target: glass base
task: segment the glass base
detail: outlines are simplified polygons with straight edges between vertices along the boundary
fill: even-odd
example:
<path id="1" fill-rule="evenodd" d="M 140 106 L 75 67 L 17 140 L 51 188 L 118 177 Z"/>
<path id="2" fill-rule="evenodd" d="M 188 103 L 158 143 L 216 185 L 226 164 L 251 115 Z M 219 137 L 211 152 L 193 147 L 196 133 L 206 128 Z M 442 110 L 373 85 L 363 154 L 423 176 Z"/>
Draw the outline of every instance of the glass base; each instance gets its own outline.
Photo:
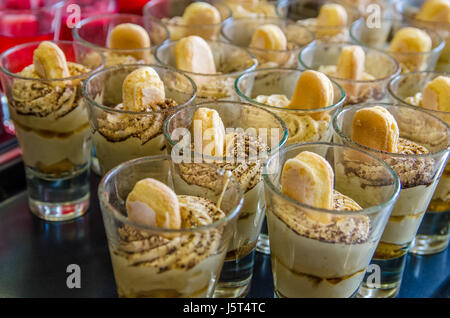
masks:
<path id="1" fill-rule="evenodd" d="M 270 255 L 270 243 L 268 235 L 266 234 L 261 233 L 258 238 L 257 244 L 256 247 L 256 251 L 263 254 Z"/>
<path id="2" fill-rule="evenodd" d="M 450 235 L 417 235 L 410 248 L 409 252 L 418 255 L 429 255 L 438 253 L 444 251 L 448 247 Z"/>
<path id="3" fill-rule="evenodd" d="M 79 217 L 85 214 L 88 209 L 90 196 L 89 193 L 82 198 L 78 200 L 72 202 L 56 203 L 40 202 L 29 198 L 29 206 L 32 213 L 38 217 L 44 220 L 49 221 L 66 221 L 74 219 Z"/>
<path id="4" fill-rule="evenodd" d="M 251 276 L 243 281 L 235 282 L 229 282 L 227 283 L 223 282 L 219 282 L 216 287 L 213 298 L 245 298 L 250 290 L 250 285 L 252 277 Z"/>
<path id="5" fill-rule="evenodd" d="M 380 288 L 369 287 L 365 284 L 363 283 L 359 289 L 357 294 L 356 297 L 359 298 L 394 298 L 398 295 L 399 289 L 401 282 L 399 281 L 394 283 L 388 284 L 382 284 L 378 287 Z"/>

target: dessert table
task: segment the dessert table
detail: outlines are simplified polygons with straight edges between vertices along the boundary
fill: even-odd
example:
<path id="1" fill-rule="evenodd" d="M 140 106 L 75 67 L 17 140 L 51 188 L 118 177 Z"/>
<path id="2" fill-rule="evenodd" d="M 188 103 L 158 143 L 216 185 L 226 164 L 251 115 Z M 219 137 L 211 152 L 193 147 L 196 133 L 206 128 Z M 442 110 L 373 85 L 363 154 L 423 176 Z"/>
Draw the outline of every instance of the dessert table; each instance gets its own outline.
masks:
<path id="1" fill-rule="evenodd" d="M 19 157 L 0 168 L 0 297 L 94 297 L 108 298 L 117 296 L 102 218 L 96 194 L 99 176 L 91 175 L 91 201 L 88 213 L 74 221 L 63 223 L 45 222 L 34 216 L 28 211 L 23 164 Z M 450 298 L 450 254 L 448 250 L 431 256 L 408 256 L 405 274 L 398 297 L 417 298 Z M 255 253 L 255 268 L 249 298 L 273 298 L 273 285 L 270 261 L 270 257 L 259 253 Z M 80 267 L 81 288 L 67 288 L 67 281 L 72 272 L 68 266 L 74 263 Z"/>

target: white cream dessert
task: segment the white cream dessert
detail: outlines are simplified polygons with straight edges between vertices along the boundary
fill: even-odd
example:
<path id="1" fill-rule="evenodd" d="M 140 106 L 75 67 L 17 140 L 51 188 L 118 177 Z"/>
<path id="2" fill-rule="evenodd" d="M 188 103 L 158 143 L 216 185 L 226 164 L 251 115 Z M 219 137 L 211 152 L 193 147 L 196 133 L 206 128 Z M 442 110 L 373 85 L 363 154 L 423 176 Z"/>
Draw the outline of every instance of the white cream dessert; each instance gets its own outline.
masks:
<path id="1" fill-rule="evenodd" d="M 154 69 L 150 67 L 144 66 L 130 73 L 123 82 L 122 89 L 122 103 L 112 108 L 111 112 L 102 112 L 101 117 L 97 119 L 97 123 L 93 135 L 93 139 L 100 165 L 104 173 L 124 161 L 140 157 L 165 153 L 165 142 L 162 130 L 164 119 L 172 113 L 178 105 L 174 100 L 165 97 L 164 84 Z M 126 111 L 126 113 L 117 112 L 121 110 Z M 101 105 L 103 101 L 98 101 Z"/>
<path id="2" fill-rule="evenodd" d="M 231 55 L 221 57 L 217 65 L 216 64 L 212 50 L 209 44 L 202 38 L 198 36 L 189 36 L 181 39 L 176 43 L 174 52 L 175 54 L 175 67 L 179 70 L 195 74 L 188 74 L 194 81 L 197 86 L 197 99 L 204 100 L 227 100 L 235 98 L 234 83 L 236 78 L 226 75 L 249 68 L 242 60 L 241 62 L 239 54 L 235 56 Z M 177 83 L 173 83 L 175 89 L 183 89 Z"/>
<path id="3" fill-rule="evenodd" d="M 376 77 L 368 73 L 365 67 L 366 55 L 362 47 L 354 45 L 349 45 L 342 48 L 337 65 L 323 65 L 318 68 L 319 71 L 337 79 L 337 80 L 342 79 L 341 84 L 347 95 L 346 104 L 356 104 L 365 102 L 373 98 L 377 100 L 381 99 L 385 93 L 385 89 L 376 83 L 372 83 L 370 82 L 376 80 Z M 350 81 L 358 81 L 357 83 Z"/>
<path id="4" fill-rule="evenodd" d="M 280 108 L 279 110 L 270 109 L 275 113 L 286 123 L 289 133 L 287 145 L 304 142 L 313 142 L 320 141 L 329 142 L 331 138 L 332 134 L 330 125 L 331 117 L 329 113 L 325 111 L 321 112 L 308 112 L 308 110 L 312 110 L 329 106 L 334 103 L 334 93 L 332 83 L 326 75 L 316 71 L 309 70 L 303 72 L 299 78 L 293 95 L 291 99 L 282 94 L 262 95 L 256 96 L 254 100 L 259 103 Z"/>
<path id="5" fill-rule="evenodd" d="M 206 2 L 193 2 L 186 7 L 182 15 L 183 16 L 177 16 L 170 18 L 163 18 L 162 21 L 167 27 L 169 29 L 170 37 L 172 41 L 178 40 L 184 37 L 192 35 L 196 35 L 208 40 L 218 40 L 217 34 L 220 30 L 219 26 L 222 21 L 222 17 L 218 9 L 214 6 Z"/>
<path id="6" fill-rule="evenodd" d="M 347 11 L 342 5 L 334 3 L 326 3 L 321 6 L 317 18 L 310 18 L 296 21 L 298 24 L 303 26 L 314 32 L 317 40 L 327 42 L 347 42 L 349 38 L 349 33 L 348 28 L 349 20 Z"/>
<path id="7" fill-rule="evenodd" d="M 352 140 L 367 147 L 388 153 L 398 154 L 398 156 L 383 156 L 384 161 L 396 171 L 400 179 L 402 188 L 385 229 L 374 257 L 380 259 L 386 259 L 398 257 L 405 253 L 405 248 L 413 239 L 419 227 L 428 204 L 437 185 L 437 180 L 434 175 L 434 159 L 425 157 L 413 157 L 415 156 L 429 153 L 428 149 L 407 139 L 409 133 L 406 127 L 401 132 L 394 117 L 385 108 L 378 106 L 357 110 L 353 119 Z M 374 194 L 378 193 L 375 187 Z"/>
<path id="8" fill-rule="evenodd" d="M 118 230 L 118 240 L 119 244 L 110 246 L 111 256 L 119 297 L 211 297 L 215 284 L 218 279 L 226 252 L 223 242 L 223 227 L 213 228 L 201 231 L 163 233 L 152 232 L 130 225 L 123 225 Z M 140 225 L 178 230 L 195 228 L 211 224 L 224 217 L 225 213 L 212 202 L 207 199 L 195 196 L 177 195 L 166 185 L 154 179 L 148 178 L 138 182 L 127 198 L 126 203 L 128 218 L 132 221 Z"/>
<path id="9" fill-rule="evenodd" d="M 22 148 L 25 165 L 43 173 L 58 176 L 66 174 L 88 163 L 91 149 L 91 144 L 88 117 L 84 101 L 81 94 L 81 85 L 80 80 L 66 81 L 41 81 L 46 78 L 66 78 L 76 76 L 91 71 L 86 67 L 78 63 L 67 62 L 63 51 L 55 43 L 43 41 L 34 52 L 34 63 L 24 68 L 18 75 L 29 79 L 16 79 L 12 85 L 12 94 L 9 104 L 10 114 L 15 126 L 16 136 Z"/>
<path id="10" fill-rule="evenodd" d="M 205 108 L 198 108 L 194 116 L 194 126 L 196 120 L 201 121 L 203 133 L 208 129 L 215 129 L 213 142 L 204 138 L 203 147 L 199 151 L 205 155 L 213 156 L 217 158 L 223 158 L 222 163 L 217 160 L 213 162 L 214 166 L 231 172 L 238 181 L 244 193 L 244 202 L 237 223 L 237 230 L 228 249 L 227 260 L 234 260 L 248 255 L 255 247 L 262 223 L 265 207 L 265 203 L 263 199 L 264 191 L 262 181 L 262 169 L 263 165 L 261 159 L 257 157 L 253 158 L 251 154 L 259 155 L 268 151 L 268 147 L 256 136 L 244 133 L 233 133 L 225 134 L 223 123 L 217 111 Z M 206 198 L 218 194 L 213 192 L 214 188 L 210 173 L 208 173 L 209 166 L 201 163 L 182 163 L 177 166 L 177 172 L 173 176 L 175 187 L 181 189 L 186 189 Z M 233 159 L 227 161 L 226 156 Z"/>
<path id="11" fill-rule="evenodd" d="M 370 239 L 371 225 L 369 217 L 357 213 L 361 208 L 354 200 L 334 190 L 334 173 L 329 163 L 322 157 L 314 153 L 305 151 L 285 162 L 281 178 L 281 192 L 299 202 L 317 208 L 340 211 L 352 211 L 356 214 L 336 214 L 314 211 L 298 207 L 279 197 L 274 197 L 267 215 L 267 219 L 271 241 L 271 250 L 272 264 L 276 294 L 281 297 L 350 297 L 356 292 L 364 276 L 365 270 L 375 250 L 377 242 Z"/>

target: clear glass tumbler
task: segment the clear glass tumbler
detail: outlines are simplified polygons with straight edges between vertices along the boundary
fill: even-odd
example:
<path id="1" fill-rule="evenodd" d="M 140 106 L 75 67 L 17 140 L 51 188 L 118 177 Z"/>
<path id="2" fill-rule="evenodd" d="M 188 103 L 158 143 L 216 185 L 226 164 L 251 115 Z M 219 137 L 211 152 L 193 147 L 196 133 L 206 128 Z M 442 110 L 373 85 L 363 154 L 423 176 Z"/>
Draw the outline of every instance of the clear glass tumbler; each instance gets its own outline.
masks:
<path id="1" fill-rule="evenodd" d="M 0 66 L 2 82 L 8 102 L 10 114 L 14 124 L 18 141 L 22 152 L 26 173 L 30 211 L 41 218 L 51 221 L 61 221 L 75 218 L 84 214 L 87 210 L 89 203 L 89 180 L 91 145 L 91 136 L 87 108 L 81 94 L 82 84 L 90 75 L 100 70 L 104 64 L 103 56 L 89 47 L 71 41 L 58 41 L 54 43 L 64 52 L 72 76 L 65 78 L 40 78 L 33 69 L 33 54 L 41 42 L 33 42 L 17 46 L 4 52 L 0 57 Z"/>
<path id="2" fill-rule="evenodd" d="M 170 40 L 175 41 L 187 36 L 194 35 L 200 36 L 206 40 L 219 40 L 220 34 L 220 29 L 223 23 L 232 17 L 230 8 L 223 3 L 223 1 L 209 0 L 203 1 L 215 6 L 221 17 L 221 22 L 216 24 L 205 24 L 199 23 L 191 24 L 187 24 L 183 21 L 182 17 L 186 7 L 193 3 L 199 1 L 191 0 L 151 0 L 143 7 L 143 13 L 144 19 L 156 19 L 162 22 L 168 29 L 170 33 Z"/>
<path id="3" fill-rule="evenodd" d="M 389 55 L 379 50 L 368 48 L 363 48 L 365 55 L 364 72 L 362 80 L 356 80 L 339 78 L 337 74 L 337 67 L 342 49 L 353 44 L 349 43 L 312 43 L 302 50 L 298 57 L 301 69 L 310 69 L 322 72 L 326 74 L 332 79 L 342 86 L 346 93 L 347 97 L 345 104 L 355 104 L 367 102 L 384 101 L 388 101 L 387 84 L 392 78 L 400 73 L 400 69 L 399 65 L 395 59 Z"/>
<path id="4" fill-rule="evenodd" d="M 350 28 L 350 36 L 352 41 L 360 45 L 381 50 L 391 55 L 397 60 L 401 67 L 403 73 L 415 71 L 431 71 L 435 69 L 438 60 L 444 47 L 445 43 L 437 32 L 427 29 L 423 29 L 431 39 L 432 43 L 432 50 L 425 52 L 390 52 L 389 47 L 395 33 L 402 28 L 407 27 L 415 26 L 406 22 L 394 19 L 382 19 L 378 26 L 374 26 L 368 23 L 367 20 L 361 19 L 352 24 Z"/>
<path id="5" fill-rule="evenodd" d="M 178 187 L 173 179 L 179 172 L 179 165 L 168 156 L 150 156 L 129 161 L 117 166 L 106 174 L 99 185 L 98 194 L 118 293 L 119 297 L 182 298 L 212 297 L 221 272 L 227 249 L 235 231 L 236 220 L 242 207 L 243 195 L 240 186 L 236 179 L 217 167 L 205 165 L 205 171 L 210 179 L 210 184 L 213 194 L 207 197 L 188 187 Z M 176 194 L 179 201 L 183 196 L 187 205 L 180 206 L 180 210 L 190 208 L 189 213 L 182 213 L 182 228 L 178 230 L 145 225 L 132 221 L 127 217 L 126 200 L 136 183 L 145 178 L 153 178 L 169 186 Z M 207 221 L 204 208 L 205 200 L 209 200 L 209 208 L 219 208 L 225 214 L 220 218 Z"/>
<path id="6" fill-rule="evenodd" d="M 174 182 L 181 186 L 203 193 L 209 193 L 208 184 L 208 178 L 204 176 L 204 163 L 212 163 L 222 169 L 231 171 L 240 183 L 244 193 L 244 202 L 237 223 L 237 230 L 228 249 L 226 259 L 214 297 L 245 297 L 248 293 L 253 273 L 254 257 L 254 252 L 266 209 L 262 178 L 262 169 L 265 161 L 270 153 L 275 153 L 283 146 L 287 139 L 287 129 L 283 121 L 277 116 L 263 108 L 244 103 L 227 101 L 216 101 L 187 106 L 181 109 L 167 119 L 164 126 L 164 132 L 168 148 L 168 153 L 182 161 L 181 166 L 186 162 L 194 162 L 194 164 L 184 168 L 180 178 L 174 178 Z M 230 149 L 225 157 L 211 157 L 202 155 L 202 152 L 197 150 L 202 141 L 201 132 L 193 122 L 193 118 L 196 111 L 200 107 L 213 109 L 217 111 L 223 122 L 226 134 L 232 136 L 236 133 L 236 138 L 226 138 L 226 149 Z M 263 145 L 269 146 L 267 150 Z"/>
<path id="7" fill-rule="evenodd" d="M 306 143 L 289 146 L 268 160 L 264 170 L 264 181 L 267 204 L 267 219 L 271 244 L 271 256 L 275 297 L 288 298 L 346 298 L 355 296 L 366 272 L 372 272 L 372 268 L 368 267 L 399 193 L 400 185 L 397 175 L 386 163 L 368 153 L 352 147 L 327 143 Z M 285 194 L 281 190 L 281 176 L 285 162 L 305 151 L 312 152 L 326 159 L 334 171 L 333 210 L 320 209 L 300 203 Z M 349 198 L 357 203 L 361 209 L 357 210 L 351 209 L 354 205 Z M 374 273 L 374 280 L 380 279 Z M 367 171 L 374 171 L 366 175 Z"/>
<path id="8" fill-rule="evenodd" d="M 258 60 L 258 68 L 280 67 L 293 68 L 297 67 L 297 57 L 299 53 L 303 48 L 314 40 L 314 36 L 312 32 L 290 20 L 281 18 L 243 18 L 239 19 L 234 19 L 226 21 L 223 26 L 221 32 L 223 38 L 227 41 L 235 45 L 248 49 Z M 287 42 L 286 50 L 270 50 L 253 48 L 249 47 L 253 35 L 257 28 L 268 24 L 275 25 L 279 27 L 285 35 Z"/>
<path id="9" fill-rule="evenodd" d="M 156 47 L 169 39 L 169 33 L 166 27 L 161 22 L 151 18 L 144 19 L 142 16 L 130 14 L 105 14 L 103 15 L 97 15 L 84 19 L 76 25 L 73 31 L 73 36 L 74 40 L 84 44 L 89 45 L 103 53 L 106 59 L 106 67 L 123 64 L 139 64 L 137 63 L 150 64 L 155 63 L 153 54 Z M 114 27 L 124 23 L 130 23 L 138 25 L 144 28 L 147 32 L 150 40 L 151 46 L 146 48 L 136 49 L 126 49 L 108 48 L 108 39 L 111 32 Z"/>
<path id="10" fill-rule="evenodd" d="M 232 44 L 216 41 L 206 41 L 211 49 L 216 67 L 216 74 L 195 73 L 179 70 L 194 80 L 197 86 L 197 102 L 216 100 L 225 100 L 238 101 L 239 99 L 234 90 L 234 85 L 236 78 L 243 74 L 253 70 L 257 67 L 258 63 L 254 55 L 245 49 Z M 176 68 L 175 55 L 175 46 L 177 41 L 173 42 L 167 43 L 161 45 L 156 48 L 155 56 L 157 63 Z M 183 87 L 176 87 L 176 89 L 183 89 Z"/>
<path id="11" fill-rule="evenodd" d="M 438 253 L 444 250 L 448 247 L 450 236 L 450 165 L 447 164 L 441 177 L 435 192 L 425 214 L 416 236 L 410 248 L 410 253 L 421 255 L 428 255 Z M 426 85 L 435 78 L 439 76 L 445 76 L 450 77 L 450 73 L 440 72 L 412 72 L 393 78 L 389 84 L 388 88 L 392 101 L 398 103 L 410 106 L 421 107 L 421 95 Z M 450 125 L 450 112 L 431 110 L 423 108 L 433 115 L 441 119 Z"/>
<path id="12" fill-rule="evenodd" d="M 378 103 L 368 103 L 346 107 L 336 114 L 333 120 L 336 142 L 354 146 L 367 151 L 385 161 L 396 171 L 400 179 L 402 187 L 397 201 L 378 245 L 371 264 L 379 266 L 381 270 L 381 283 L 373 286 L 366 277 L 358 293 L 358 297 L 377 298 L 395 297 L 398 293 L 404 271 L 406 256 L 438 184 L 448 158 L 449 127 L 445 122 L 423 110 L 415 107 Z M 399 144 L 403 150 L 398 153 L 385 152 L 364 146 L 353 141 L 352 136 L 353 119 L 357 110 L 380 105 L 392 114 L 396 121 L 399 129 Z"/>
<path id="13" fill-rule="evenodd" d="M 417 19 L 416 16 L 425 1 L 423 0 L 402 0 L 397 2 L 396 0 L 394 8 L 396 13 L 400 15 L 403 20 L 408 22 L 417 27 L 422 28 L 433 30 L 439 34 L 446 44 L 442 52 L 436 65 L 436 71 L 441 71 L 450 72 L 450 23 L 440 22 L 425 21 Z"/>
<path id="14" fill-rule="evenodd" d="M 196 86 L 192 80 L 178 71 L 163 66 L 142 64 L 129 64 L 107 68 L 91 76 L 86 82 L 83 88 L 83 95 L 86 100 L 88 109 L 93 141 L 100 166 L 101 174 L 105 173 L 122 162 L 145 156 L 165 154 L 166 148 L 163 133 L 163 123 L 167 116 L 174 112 L 178 108 L 192 103 L 196 95 Z M 122 85 L 128 74 L 144 66 L 152 67 L 158 74 L 164 85 L 166 98 L 164 107 L 155 106 L 154 110 L 144 112 L 128 111 L 121 108 L 122 100 Z M 184 88 L 176 91 L 175 87 Z"/>

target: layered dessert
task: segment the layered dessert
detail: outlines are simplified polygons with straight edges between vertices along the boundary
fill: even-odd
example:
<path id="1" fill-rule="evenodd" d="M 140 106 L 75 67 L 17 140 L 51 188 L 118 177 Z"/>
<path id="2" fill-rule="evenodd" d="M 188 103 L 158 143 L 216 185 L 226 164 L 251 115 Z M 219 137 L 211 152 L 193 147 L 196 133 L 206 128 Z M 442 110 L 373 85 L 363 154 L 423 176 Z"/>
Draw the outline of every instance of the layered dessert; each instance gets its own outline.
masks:
<path id="1" fill-rule="evenodd" d="M 193 2 L 184 9 L 182 16 L 176 16 L 169 18 L 165 17 L 160 20 L 166 25 L 169 30 L 171 40 L 174 41 L 192 35 L 196 35 L 208 40 L 219 40 L 217 34 L 220 30 L 220 25 L 223 19 L 221 13 L 216 6 L 213 5 L 206 2 Z"/>
<path id="2" fill-rule="evenodd" d="M 145 156 L 161 154 L 165 152 L 165 143 L 162 130 L 164 121 L 178 106 L 177 102 L 170 98 L 166 98 L 164 84 L 155 70 L 148 66 L 143 66 L 128 74 L 122 84 L 122 103 L 111 105 L 111 111 L 103 111 L 94 119 L 93 140 L 102 171 L 105 172 L 117 165 L 128 160 Z M 101 95 L 97 97 L 98 104 L 105 105 Z"/>
<path id="3" fill-rule="evenodd" d="M 439 179 L 435 175 L 435 159 L 423 155 L 431 153 L 427 148 L 411 140 L 415 128 L 405 125 L 399 127 L 395 118 L 389 111 L 379 105 L 358 110 L 355 114 L 353 119 L 352 140 L 359 144 L 382 152 L 382 159 L 395 170 L 399 176 L 402 188 L 374 256 L 377 259 L 390 259 L 400 257 L 406 253 L 409 244 L 413 239 L 420 225 L 430 199 L 437 185 Z M 360 174 L 354 171 L 358 178 L 364 178 L 362 169 Z M 376 187 L 373 194 L 377 193 Z"/>
<path id="4" fill-rule="evenodd" d="M 198 36 L 189 36 L 183 38 L 177 42 L 174 49 L 175 65 L 176 68 L 185 72 L 192 78 L 197 86 L 197 98 L 205 100 L 233 99 L 235 96 L 234 85 L 236 73 L 249 68 L 255 61 L 251 60 L 243 61 L 241 52 L 214 52 L 217 56 L 217 62 L 209 44 L 202 38 Z M 176 82 L 174 85 L 176 89 L 183 90 Z"/>
<path id="5" fill-rule="evenodd" d="M 217 167 L 226 171 L 230 171 L 238 181 L 244 193 L 244 202 L 237 221 L 237 230 L 228 249 L 226 260 L 235 260 L 243 257 L 252 252 L 255 246 L 261 229 L 265 206 L 263 198 L 264 192 L 262 181 L 262 170 L 263 164 L 261 155 L 268 152 L 269 148 L 262 139 L 255 135 L 244 132 L 237 131 L 230 133 L 225 133 L 224 125 L 217 110 L 206 108 L 198 108 L 193 116 L 194 140 L 202 140 L 201 146 L 195 143 L 190 146 L 192 150 L 204 156 L 203 161 L 211 162 Z M 187 189 L 207 198 L 218 195 L 214 191 L 213 180 L 208 170 L 208 165 L 203 163 L 179 163 L 176 168 L 177 172 L 173 175 L 174 184 L 177 189 Z M 195 135 L 196 130 L 203 132 L 201 138 Z M 201 129 L 195 127 L 201 124 Z"/>
<path id="6" fill-rule="evenodd" d="M 371 99 L 380 100 L 385 94 L 385 87 L 381 87 L 380 83 L 376 81 L 378 78 L 371 74 L 365 69 L 366 55 L 362 47 L 354 45 L 343 46 L 339 56 L 337 65 L 325 65 L 319 66 L 318 71 L 322 72 L 329 76 L 338 80 L 345 91 L 347 96 L 346 104 L 355 104 L 365 102 Z"/>
<path id="7" fill-rule="evenodd" d="M 298 297 L 350 297 L 357 291 L 378 242 L 369 236 L 373 226 L 369 217 L 357 212 L 363 209 L 356 201 L 334 189 L 334 172 L 327 160 L 315 153 L 304 151 L 293 158 L 286 160 L 281 175 L 281 192 L 306 207 L 302 207 L 277 196 L 272 198 L 271 207 L 267 212 L 267 219 L 271 243 L 271 254 L 276 296 L 293 298 Z M 332 210 L 352 213 L 335 214 Z M 321 211 L 313 210 L 316 208 L 324 210 Z"/>
<path id="8" fill-rule="evenodd" d="M 201 197 L 189 195 L 176 195 L 171 188 L 159 181 L 151 178 L 139 180 L 128 195 L 126 201 L 127 218 L 134 223 L 121 225 L 117 231 L 117 243 L 110 242 L 111 258 L 119 297 L 187 297 L 211 297 L 223 263 L 226 250 L 226 246 L 223 242 L 224 226 L 212 227 L 202 230 L 195 231 L 195 228 L 207 226 L 225 217 L 225 213 L 211 201 Z M 145 227 L 154 228 L 146 231 Z M 188 229 L 193 231 L 182 231 Z"/>
<path id="9" fill-rule="evenodd" d="M 261 95 L 256 96 L 254 100 L 259 103 L 278 108 L 279 109 L 270 109 L 275 113 L 286 123 L 289 133 L 287 144 L 292 144 L 304 142 L 324 141 L 328 142 L 331 138 L 331 134 L 330 123 L 331 117 L 328 111 L 313 111 L 316 109 L 324 108 L 333 105 L 334 101 L 334 92 L 333 85 L 329 78 L 324 74 L 316 71 L 309 70 L 303 72 L 298 79 L 295 90 L 291 99 L 283 94 Z"/>
<path id="10" fill-rule="evenodd" d="M 276 6 L 276 1 L 260 0 L 225 0 L 225 4 L 230 8 L 232 12 L 233 18 L 251 18 L 272 17 L 277 17 Z"/>
<path id="11" fill-rule="evenodd" d="M 87 110 L 81 94 L 82 84 L 80 79 L 58 81 L 54 79 L 74 77 L 90 72 L 89 68 L 77 63 L 67 61 L 64 52 L 55 44 L 44 40 L 34 52 L 33 63 L 18 73 L 24 79 L 16 78 L 12 84 L 9 106 L 10 116 L 14 123 L 17 139 L 23 151 L 23 158 L 25 165 L 40 173 L 57 177 L 67 176 L 88 164 L 91 150 L 91 140 Z"/>
<path id="12" fill-rule="evenodd" d="M 325 3 L 320 8 L 317 17 L 298 20 L 297 23 L 311 30 L 319 41 L 330 42 L 346 42 L 349 38 L 348 26 L 350 21 L 347 11 L 344 6 L 336 3 Z"/>
<path id="13" fill-rule="evenodd" d="M 450 120 L 450 99 L 449 95 L 450 89 L 450 77 L 446 76 L 437 76 L 424 87 L 423 91 L 416 94 L 405 99 L 407 103 L 435 111 L 441 112 L 443 118 L 448 124 Z M 443 173 L 429 206 L 428 211 L 437 212 L 444 212 L 450 210 L 450 165 L 447 165 Z"/>

